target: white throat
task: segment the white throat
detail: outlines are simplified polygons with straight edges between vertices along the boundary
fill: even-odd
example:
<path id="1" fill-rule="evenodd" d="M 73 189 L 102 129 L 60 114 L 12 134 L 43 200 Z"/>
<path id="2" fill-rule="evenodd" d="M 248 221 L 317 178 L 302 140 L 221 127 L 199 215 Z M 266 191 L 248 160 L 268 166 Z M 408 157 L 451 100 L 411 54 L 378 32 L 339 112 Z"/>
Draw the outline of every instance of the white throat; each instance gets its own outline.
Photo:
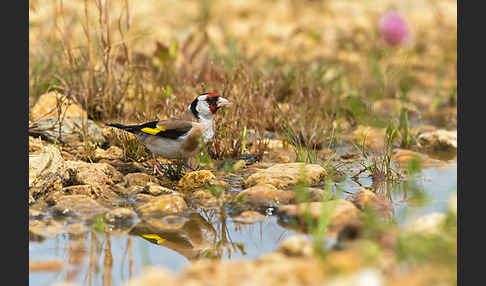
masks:
<path id="1" fill-rule="evenodd" d="M 204 128 L 203 137 L 204 143 L 206 143 L 210 142 L 214 135 L 214 125 L 213 120 L 214 116 L 211 114 L 208 116 L 204 116 L 200 115 L 199 123 L 204 126 L 202 127 Z"/>
<path id="2" fill-rule="evenodd" d="M 213 123 L 214 115 L 210 110 L 209 105 L 202 99 L 201 98 L 196 107 L 196 109 L 198 112 L 198 120 L 199 124 L 201 124 L 204 131 L 203 132 L 203 137 L 204 143 L 207 143 L 211 141 L 214 135 L 214 125 Z"/>

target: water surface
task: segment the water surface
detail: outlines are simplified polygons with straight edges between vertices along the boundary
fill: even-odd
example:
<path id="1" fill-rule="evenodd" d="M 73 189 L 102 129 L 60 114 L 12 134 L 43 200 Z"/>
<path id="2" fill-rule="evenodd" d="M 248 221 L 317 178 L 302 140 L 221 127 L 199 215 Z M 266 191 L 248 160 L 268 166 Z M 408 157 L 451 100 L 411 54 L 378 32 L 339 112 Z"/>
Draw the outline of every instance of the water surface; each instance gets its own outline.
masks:
<path id="1" fill-rule="evenodd" d="M 265 221 L 252 224 L 242 224 L 234 222 L 229 218 L 224 218 L 216 213 L 199 211 L 192 214 L 179 223 L 183 226 L 173 230 L 169 229 L 160 221 L 140 222 L 128 230 L 120 231 L 98 231 L 93 227 L 86 233 L 78 235 L 62 234 L 56 237 L 29 242 L 29 261 L 60 260 L 69 266 L 60 272 L 30 272 L 29 285 L 50 285 L 57 281 L 73 281 L 81 285 L 118 285 L 143 271 L 145 265 L 161 265 L 175 272 L 180 271 L 193 261 L 202 258 L 229 260 L 254 259 L 276 250 L 282 241 L 297 233 L 278 225 L 276 216 L 267 216 Z M 457 167 L 443 169 L 431 168 L 422 170 L 415 177 L 377 191 L 384 192 L 392 203 L 392 218 L 402 226 L 420 216 L 434 212 L 445 212 L 450 198 L 457 190 Z M 336 185 L 347 192 L 341 194 L 344 198 L 348 193 L 352 193 L 363 187 L 372 187 L 371 177 L 360 176 L 357 182 L 348 178 Z M 416 197 L 424 198 L 426 203 L 418 204 Z M 334 238 L 328 238 L 329 246 L 334 242 Z"/>

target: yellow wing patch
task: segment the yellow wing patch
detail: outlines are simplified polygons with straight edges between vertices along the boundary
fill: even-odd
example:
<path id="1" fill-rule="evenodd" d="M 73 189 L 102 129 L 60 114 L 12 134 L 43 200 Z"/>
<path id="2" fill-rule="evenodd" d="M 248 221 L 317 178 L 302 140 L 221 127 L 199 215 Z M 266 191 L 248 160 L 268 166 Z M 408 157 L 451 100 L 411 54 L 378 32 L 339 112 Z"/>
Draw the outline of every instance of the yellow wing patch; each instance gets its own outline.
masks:
<path id="1" fill-rule="evenodd" d="M 159 236 L 155 234 L 142 234 L 141 236 L 148 239 L 153 239 L 157 241 L 157 244 L 161 244 L 166 240 L 164 239 Z"/>
<path id="2" fill-rule="evenodd" d="M 149 127 L 143 128 L 141 130 L 142 132 L 147 133 L 153 135 L 155 135 L 161 131 L 165 131 L 166 129 L 166 128 L 162 126 L 158 126 L 155 128 L 147 128 Z"/>

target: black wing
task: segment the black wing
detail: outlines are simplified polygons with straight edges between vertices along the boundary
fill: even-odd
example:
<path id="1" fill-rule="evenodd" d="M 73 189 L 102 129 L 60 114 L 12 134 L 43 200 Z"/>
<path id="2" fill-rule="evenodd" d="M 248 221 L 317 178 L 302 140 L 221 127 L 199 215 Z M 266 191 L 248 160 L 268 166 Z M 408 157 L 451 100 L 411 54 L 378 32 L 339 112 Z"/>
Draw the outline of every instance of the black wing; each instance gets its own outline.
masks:
<path id="1" fill-rule="evenodd" d="M 107 126 L 111 126 L 133 133 L 140 133 L 152 135 L 161 137 L 165 138 L 176 139 L 184 135 L 190 131 L 192 127 L 192 123 L 188 121 L 178 120 L 165 120 L 161 121 L 153 121 L 138 125 L 107 124 Z"/>

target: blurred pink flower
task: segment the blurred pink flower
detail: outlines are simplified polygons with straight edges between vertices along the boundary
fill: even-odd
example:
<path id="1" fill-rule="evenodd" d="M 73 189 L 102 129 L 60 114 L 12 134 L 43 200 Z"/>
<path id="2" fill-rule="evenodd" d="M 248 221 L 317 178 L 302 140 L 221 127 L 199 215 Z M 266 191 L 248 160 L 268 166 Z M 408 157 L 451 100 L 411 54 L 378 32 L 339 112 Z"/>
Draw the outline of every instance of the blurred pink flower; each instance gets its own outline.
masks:
<path id="1" fill-rule="evenodd" d="M 386 43 L 393 46 L 399 45 L 403 43 L 408 39 L 409 33 L 409 28 L 406 22 L 403 17 L 396 12 L 389 11 L 383 14 L 380 19 L 379 26 L 381 33 L 383 36 Z"/>

